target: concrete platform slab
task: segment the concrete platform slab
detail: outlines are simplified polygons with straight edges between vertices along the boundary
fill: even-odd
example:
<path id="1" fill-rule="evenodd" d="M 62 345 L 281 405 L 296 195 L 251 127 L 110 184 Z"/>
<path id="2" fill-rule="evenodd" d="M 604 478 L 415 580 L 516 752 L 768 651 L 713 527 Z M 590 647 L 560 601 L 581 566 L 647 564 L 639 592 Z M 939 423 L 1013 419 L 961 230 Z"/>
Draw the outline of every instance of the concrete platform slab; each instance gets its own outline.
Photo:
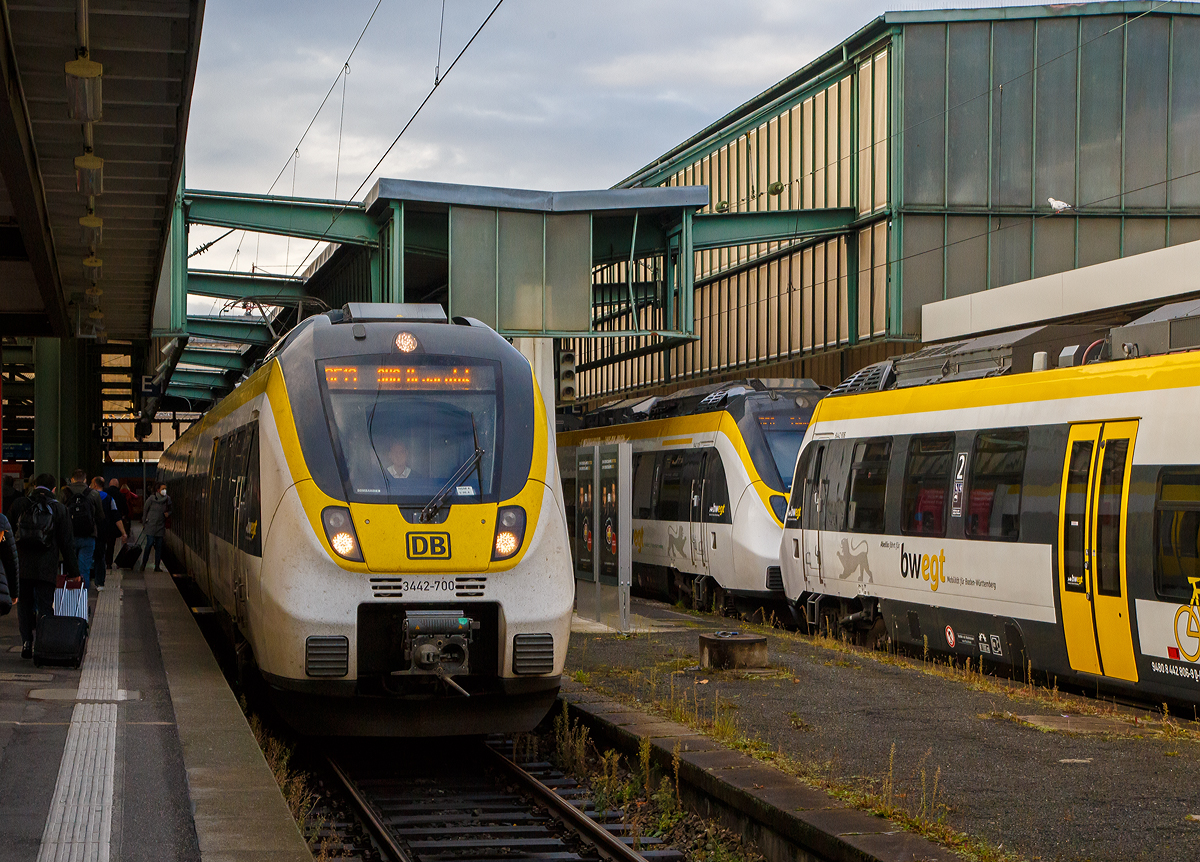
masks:
<path id="1" fill-rule="evenodd" d="M 311 856 L 209 650 L 168 574 L 153 575 L 158 608 L 152 610 L 146 579 L 126 581 L 113 572 L 105 592 L 92 596 L 90 644 L 81 669 L 33 670 L 31 661 L 21 660 L 15 613 L 0 619 L 0 821 L 5 840 L 0 842 L 0 862 L 29 862 L 69 857 L 75 862 L 109 859 L 179 862 L 310 862 Z M 237 769 L 216 748 L 240 754 L 243 768 Z M 177 712 L 174 697 L 178 693 L 183 708 Z M 202 749 L 200 759 L 188 749 Z"/>

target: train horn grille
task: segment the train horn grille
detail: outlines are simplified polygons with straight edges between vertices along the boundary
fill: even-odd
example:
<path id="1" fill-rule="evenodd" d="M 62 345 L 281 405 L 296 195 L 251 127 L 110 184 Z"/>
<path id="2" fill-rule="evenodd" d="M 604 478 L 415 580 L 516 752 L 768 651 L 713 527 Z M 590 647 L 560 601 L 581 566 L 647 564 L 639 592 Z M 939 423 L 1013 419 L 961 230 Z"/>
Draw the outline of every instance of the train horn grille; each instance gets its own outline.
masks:
<path id="1" fill-rule="evenodd" d="M 342 677 L 348 675 L 348 638 L 344 636 L 311 636 L 306 639 L 306 675 L 313 677 Z"/>
<path id="2" fill-rule="evenodd" d="M 374 598 L 402 598 L 406 595 L 403 589 L 403 584 L 406 578 L 400 577 L 370 577 L 370 582 Z M 483 576 L 459 576 L 454 578 L 455 586 L 455 597 L 465 598 L 484 597 L 486 588 L 487 578 Z"/>
<path id="3" fill-rule="evenodd" d="M 514 636 L 513 649 L 513 672 L 519 674 L 547 674 L 553 672 L 554 660 L 554 644 L 553 635 L 549 633 L 539 633 L 535 634 L 518 634 Z"/>

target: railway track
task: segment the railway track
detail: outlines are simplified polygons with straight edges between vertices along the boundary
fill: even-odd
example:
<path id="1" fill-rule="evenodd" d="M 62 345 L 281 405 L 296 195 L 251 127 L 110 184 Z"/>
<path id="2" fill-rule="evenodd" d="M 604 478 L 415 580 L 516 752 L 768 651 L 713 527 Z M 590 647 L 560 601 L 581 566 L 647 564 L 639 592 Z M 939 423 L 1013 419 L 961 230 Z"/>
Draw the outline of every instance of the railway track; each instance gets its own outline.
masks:
<path id="1" fill-rule="evenodd" d="M 487 742 L 464 742 L 458 748 L 359 750 L 329 756 L 330 769 L 385 856 L 395 862 L 510 862 L 514 859 L 534 859 L 546 862 L 641 862 L 683 862 L 683 854 L 656 839 L 634 836 L 620 810 L 596 811 L 584 787 L 546 762 L 513 763 L 511 741 L 494 739 Z"/>

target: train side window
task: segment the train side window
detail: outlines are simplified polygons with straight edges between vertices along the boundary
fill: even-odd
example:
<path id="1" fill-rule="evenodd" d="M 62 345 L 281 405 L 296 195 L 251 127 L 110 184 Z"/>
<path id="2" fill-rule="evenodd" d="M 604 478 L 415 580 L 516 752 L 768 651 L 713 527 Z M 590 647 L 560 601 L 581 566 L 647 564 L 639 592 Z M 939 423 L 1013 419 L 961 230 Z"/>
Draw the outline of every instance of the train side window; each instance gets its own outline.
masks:
<path id="1" fill-rule="evenodd" d="M 816 444 L 816 453 L 813 459 L 811 469 L 804 483 L 806 496 L 802 524 L 805 529 L 821 529 L 823 525 L 821 519 L 821 507 L 829 505 L 822 492 L 823 485 L 827 487 L 829 482 L 828 477 L 822 473 L 826 465 L 827 444 Z"/>
<path id="2" fill-rule="evenodd" d="M 1200 579 L 1200 468 L 1165 470 L 1161 473 L 1155 511 L 1155 589 L 1158 596 L 1163 599 L 1191 603 L 1200 582 L 1192 583 L 1193 579 Z"/>
<path id="3" fill-rule="evenodd" d="M 850 532 L 871 533 L 883 533 L 885 524 L 885 504 L 887 477 L 892 438 L 877 438 L 855 442 L 854 446 L 847 503 L 846 529 Z"/>
<path id="4" fill-rule="evenodd" d="M 687 520 L 693 522 L 703 521 L 701 500 L 703 493 L 702 483 L 703 475 L 704 454 L 703 450 L 696 449 L 684 452 L 684 466 L 680 486 L 682 520 Z"/>
<path id="5" fill-rule="evenodd" d="M 715 448 L 707 452 L 704 469 L 704 489 L 705 499 L 702 504 L 704 511 L 703 519 L 707 522 L 727 524 L 731 523 L 731 513 L 725 473 L 721 457 Z"/>
<path id="6" fill-rule="evenodd" d="M 652 517 L 652 500 L 653 496 L 655 456 L 651 453 L 640 453 L 633 456 L 633 468 L 632 517 L 639 519 L 648 519 Z"/>
<path id="7" fill-rule="evenodd" d="M 1073 445 L 1068 466 L 1067 489 L 1065 497 L 1063 534 L 1064 580 L 1066 590 L 1079 593 L 1087 591 L 1085 556 L 1087 552 L 1086 530 L 1087 524 L 1087 500 L 1094 443 L 1090 440 L 1077 440 Z"/>
<path id="8" fill-rule="evenodd" d="M 1121 571 L 1122 542 L 1121 527 L 1125 477 L 1129 443 L 1129 439 L 1112 439 L 1102 442 L 1099 483 L 1095 516 L 1097 520 L 1096 537 L 1097 574 L 1096 589 L 1101 595 L 1120 596 L 1122 592 L 1120 575 Z"/>
<path id="9" fill-rule="evenodd" d="M 221 502 L 224 497 L 223 470 L 225 449 L 220 438 L 214 439 L 210 482 L 211 488 L 209 497 L 210 509 L 209 515 L 210 519 L 209 532 L 220 536 L 221 513 Z"/>
<path id="10" fill-rule="evenodd" d="M 245 431 L 246 456 L 243 462 L 242 474 L 245 478 L 238 518 L 238 545 L 244 551 L 254 556 L 261 556 L 261 549 L 259 443 L 258 424 L 254 421 Z"/>
<path id="11" fill-rule="evenodd" d="M 955 438 L 953 434 L 913 436 L 909 443 L 903 491 L 903 512 L 902 531 L 909 535 L 944 536 L 946 531 L 946 516 L 947 492 L 952 470 Z"/>
<path id="12" fill-rule="evenodd" d="M 1023 476 L 1028 442 L 1028 430 L 1023 428 L 980 431 L 975 435 L 969 478 L 965 532 L 968 537 L 1014 541 L 1018 539 Z"/>
<path id="13" fill-rule="evenodd" d="M 683 479 L 684 457 L 683 453 L 676 452 L 665 454 L 661 486 L 656 514 L 658 520 L 673 521 L 688 520 L 688 495 L 691 489 L 683 487 Z"/>

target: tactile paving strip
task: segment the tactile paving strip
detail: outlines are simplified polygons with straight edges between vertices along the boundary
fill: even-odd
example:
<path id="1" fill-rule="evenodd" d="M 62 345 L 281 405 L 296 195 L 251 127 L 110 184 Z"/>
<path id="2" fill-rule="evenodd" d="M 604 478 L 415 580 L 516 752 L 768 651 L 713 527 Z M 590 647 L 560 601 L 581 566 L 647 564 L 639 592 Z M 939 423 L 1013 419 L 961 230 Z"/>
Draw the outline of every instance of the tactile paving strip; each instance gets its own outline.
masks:
<path id="1" fill-rule="evenodd" d="M 91 628 L 77 696 L 81 701 L 74 708 L 37 862 L 108 862 L 110 855 L 118 700 L 121 599 L 121 574 L 113 572 L 106 592 L 100 594 Z"/>

